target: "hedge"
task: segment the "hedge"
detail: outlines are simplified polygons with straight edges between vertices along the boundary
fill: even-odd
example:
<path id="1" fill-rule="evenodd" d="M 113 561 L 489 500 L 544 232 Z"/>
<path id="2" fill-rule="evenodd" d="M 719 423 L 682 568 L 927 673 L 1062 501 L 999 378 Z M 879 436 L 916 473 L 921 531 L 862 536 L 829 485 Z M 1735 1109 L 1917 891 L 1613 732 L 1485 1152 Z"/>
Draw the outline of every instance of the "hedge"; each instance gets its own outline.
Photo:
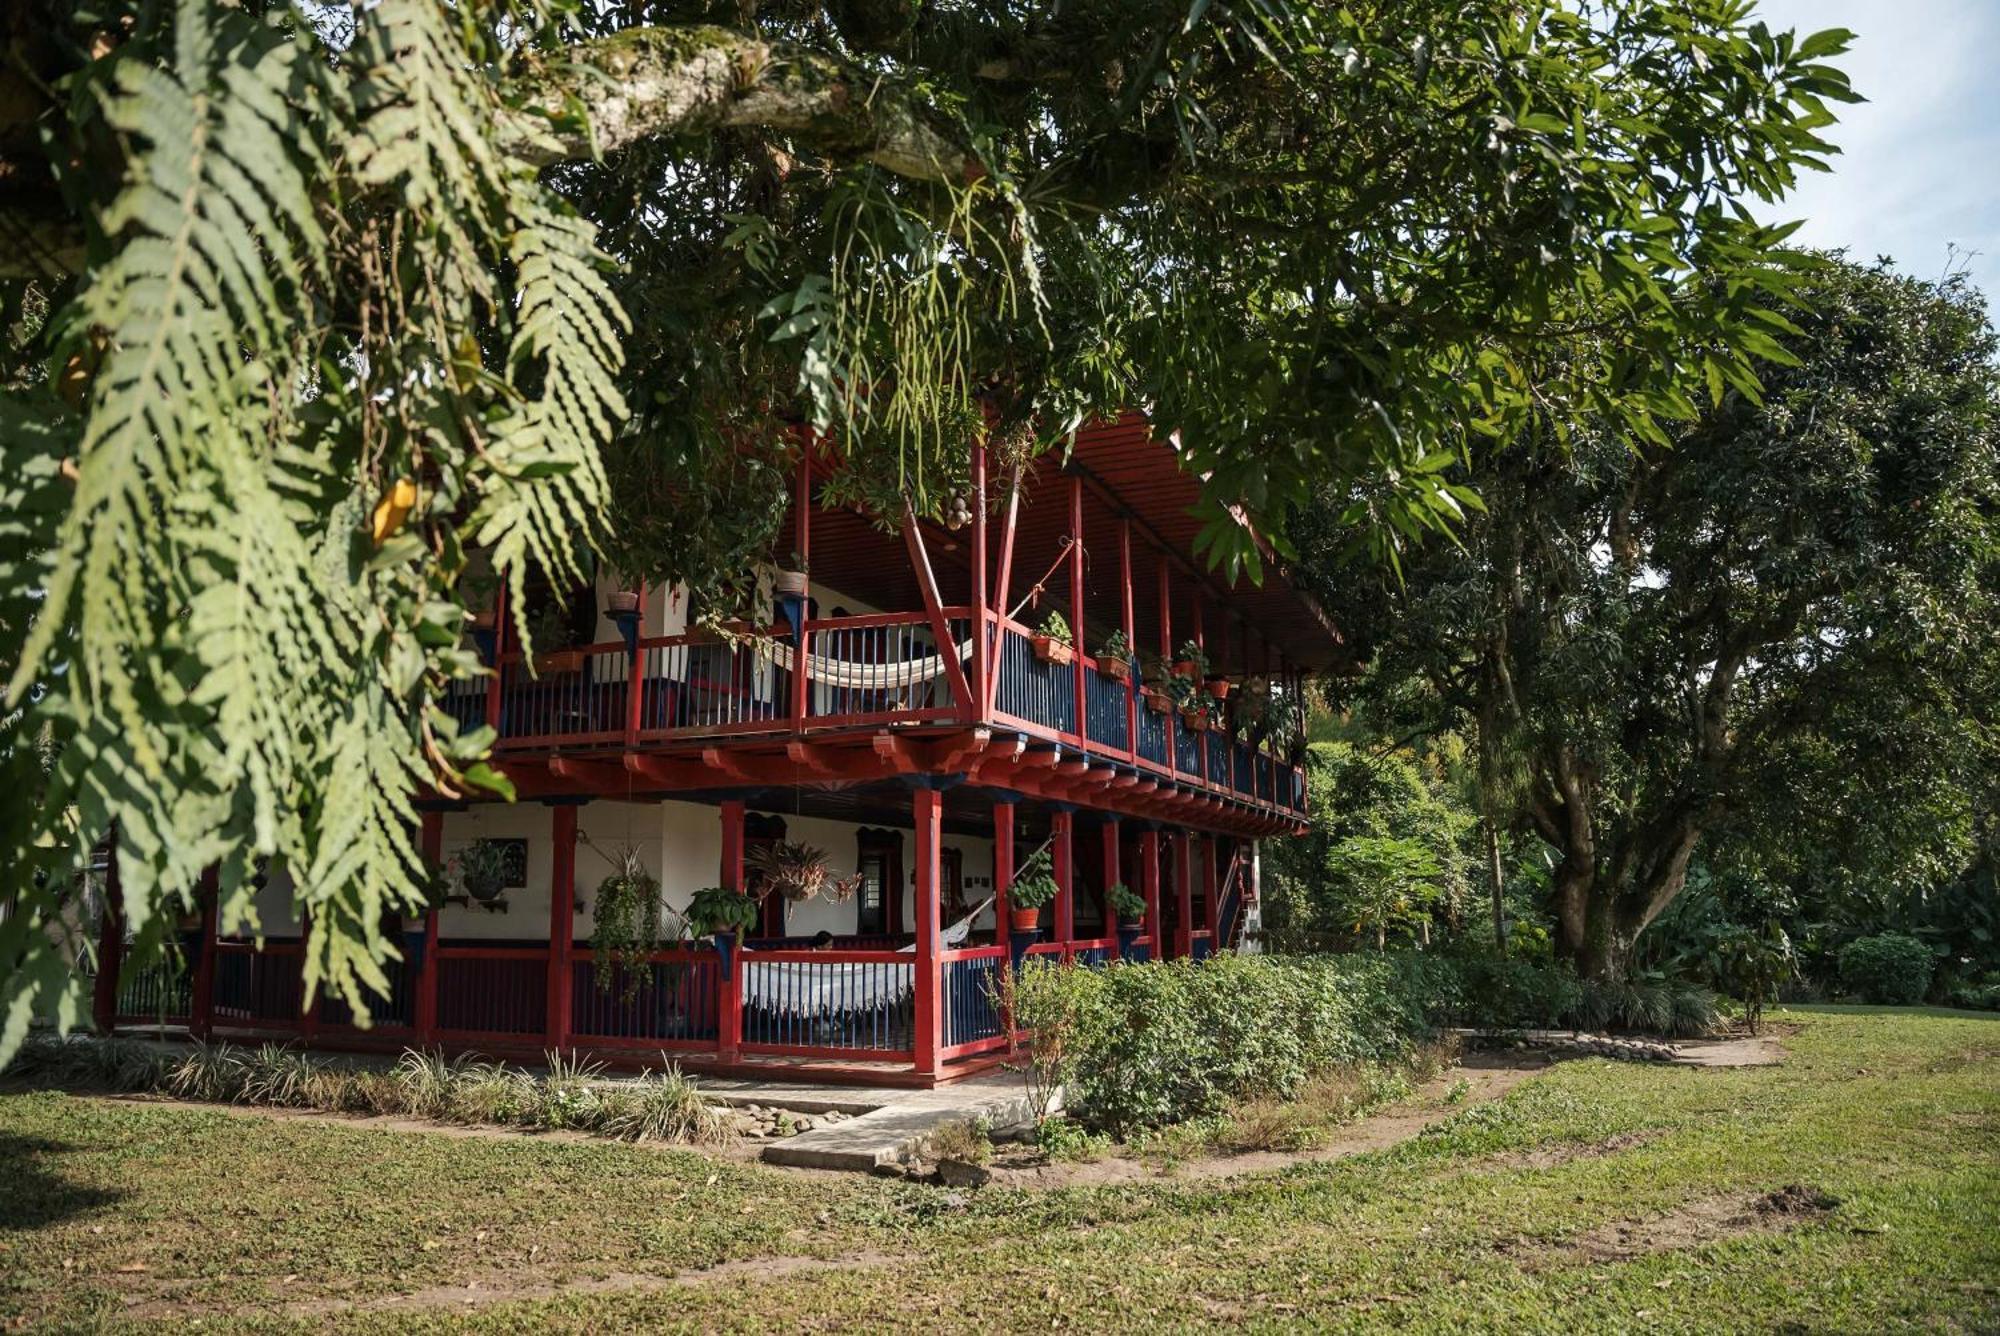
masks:
<path id="1" fill-rule="evenodd" d="M 1891 1005 L 1908 1005 L 1920 1002 L 1928 991 L 1936 959 L 1929 945 L 1905 934 L 1886 933 L 1854 940 L 1841 949 L 1838 959 L 1840 980 L 1844 991 L 1866 1002 Z"/>
<path id="2" fill-rule="evenodd" d="M 1038 965 L 1023 971 L 1014 1002 L 1020 1023 L 1034 1033 L 1038 1059 L 1064 1088 L 1068 1111 L 1079 1120 L 1120 1134 L 1220 1112 L 1235 1100 L 1260 1095 L 1292 1096 L 1307 1079 L 1337 1066 L 1396 1060 L 1436 1032 L 1442 1016 L 1438 1003 L 1455 991 L 1449 966 L 1431 957 L 1357 954 L 1321 957 L 1218 956 L 1198 964 L 1184 961 L 1090 969 Z"/>

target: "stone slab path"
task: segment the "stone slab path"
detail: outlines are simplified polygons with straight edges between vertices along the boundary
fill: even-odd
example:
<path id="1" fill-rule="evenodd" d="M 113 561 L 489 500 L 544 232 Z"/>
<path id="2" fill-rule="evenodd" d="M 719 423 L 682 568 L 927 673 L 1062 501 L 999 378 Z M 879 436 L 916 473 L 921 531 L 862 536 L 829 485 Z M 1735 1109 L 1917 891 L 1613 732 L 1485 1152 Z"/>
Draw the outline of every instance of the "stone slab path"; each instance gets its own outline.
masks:
<path id="1" fill-rule="evenodd" d="M 853 1118 L 768 1144 L 761 1153 L 765 1162 L 800 1167 L 865 1172 L 906 1161 L 944 1124 L 985 1119 L 995 1131 L 1029 1122 L 1035 1113 L 1020 1076 L 998 1074 L 973 1078 L 933 1090 L 904 1090 L 871 1092 L 883 1097 L 876 1107 Z M 777 1096 L 768 1084 L 746 1083 L 759 1089 L 754 1101 L 804 1109 L 796 1098 Z M 839 1092 L 853 1097 L 864 1092 Z"/>

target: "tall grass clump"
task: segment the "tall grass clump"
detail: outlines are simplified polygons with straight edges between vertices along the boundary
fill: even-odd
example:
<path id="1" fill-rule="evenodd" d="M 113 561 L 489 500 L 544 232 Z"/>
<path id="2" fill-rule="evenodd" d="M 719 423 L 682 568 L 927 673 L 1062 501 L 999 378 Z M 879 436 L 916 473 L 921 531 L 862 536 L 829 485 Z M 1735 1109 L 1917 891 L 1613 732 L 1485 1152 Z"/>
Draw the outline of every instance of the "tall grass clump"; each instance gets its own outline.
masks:
<path id="1" fill-rule="evenodd" d="M 668 1063 L 663 1071 L 645 1073 L 635 1082 L 601 1091 L 597 1131 L 600 1135 L 627 1142 L 656 1141 L 681 1144 L 711 1144 L 726 1139 L 731 1121 L 719 1107 L 704 1097 L 673 1063 Z"/>

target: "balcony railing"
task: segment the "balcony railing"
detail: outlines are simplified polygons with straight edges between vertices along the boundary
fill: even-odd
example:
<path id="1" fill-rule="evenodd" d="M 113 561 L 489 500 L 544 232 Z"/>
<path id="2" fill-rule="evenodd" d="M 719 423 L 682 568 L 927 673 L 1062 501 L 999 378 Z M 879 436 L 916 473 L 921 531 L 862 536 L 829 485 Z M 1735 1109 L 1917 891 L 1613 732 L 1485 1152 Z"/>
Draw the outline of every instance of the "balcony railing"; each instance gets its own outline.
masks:
<path id="1" fill-rule="evenodd" d="M 885 724 L 988 723 L 1038 734 L 1179 784 L 1244 798 L 1284 811 L 1303 810 L 1304 782 L 1296 767 L 1229 731 L 1226 706 L 1213 703 L 1210 727 L 1191 726 L 1178 712 L 1153 709 L 1137 683 L 1101 673 L 1095 659 L 1052 664 L 1036 657 L 1029 628 L 997 613 L 986 613 L 991 693 L 979 697 L 981 655 L 970 608 L 943 609 L 944 644 L 930 615 L 912 612 L 808 620 L 797 630 L 779 625 L 609 642 L 538 655 L 532 665 L 517 651 L 501 655 L 487 680 L 460 684 L 445 704 L 463 726 L 492 725 L 504 750 L 640 746 L 690 738 L 795 734 Z"/>

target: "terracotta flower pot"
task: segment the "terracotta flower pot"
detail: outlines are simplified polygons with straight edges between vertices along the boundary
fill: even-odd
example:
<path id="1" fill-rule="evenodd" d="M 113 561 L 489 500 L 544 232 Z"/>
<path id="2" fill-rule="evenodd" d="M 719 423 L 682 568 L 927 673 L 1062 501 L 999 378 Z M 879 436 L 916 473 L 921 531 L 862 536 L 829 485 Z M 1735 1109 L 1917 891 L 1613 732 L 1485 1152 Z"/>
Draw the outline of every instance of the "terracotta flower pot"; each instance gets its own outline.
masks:
<path id="1" fill-rule="evenodd" d="M 1171 708 L 1171 701 L 1164 692 L 1149 690 L 1143 693 L 1148 707 L 1154 714 L 1167 714 Z"/>
<path id="2" fill-rule="evenodd" d="M 1208 730 L 1210 721 L 1206 712 L 1198 710 L 1183 710 L 1181 714 L 1184 725 L 1192 732 L 1200 733 Z"/>
<path id="3" fill-rule="evenodd" d="M 1039 661 L 1060 665 L 1067 665 L 1072 662 L 1073 652 L 1071 647 L 1048 636 L 1036 635 L 1031 637 L 1031 645 Z"/>
<path id="4" fill-rule="evenodd" d="M 1231 685 L 1228 680 L 1219 678 L 1209 680 L 1206 684 L 1206 690 L 1211 697 L 1216 700 L 1225 700 L 1230 693 Z"/>
<path id="5" fill-rule="evenodd" d="M 1096 662 L 1098 674 L 1106 679 L 1127 683 L 1130 679 L 1130 666 L 1129 661 L 1122 659 L 1100 657 Z"/>
<path id="6" fill-rule="evenodd" d="M 609 594 L 607 604 L 608 611 L 615 614 L 626 614 L 638 612 L 640 604 L 640 597 L 637 591 L 619 590 Z"/>
<path id="7" fill-rule="evenodd" d="M 1177 676 L 1191 679 L 1196 676 L 1197 665 L 1191 660 L 1182 660 L 1174 662 L 1173 671 Z"/>
<path id="8" fill-rule="evenodd" d="M 1009 914 L 1010 927 L 1013 932 L 1030 933 L 1038 931 L 1040 907 L 1031 908 L 1011 907 Z"/>

